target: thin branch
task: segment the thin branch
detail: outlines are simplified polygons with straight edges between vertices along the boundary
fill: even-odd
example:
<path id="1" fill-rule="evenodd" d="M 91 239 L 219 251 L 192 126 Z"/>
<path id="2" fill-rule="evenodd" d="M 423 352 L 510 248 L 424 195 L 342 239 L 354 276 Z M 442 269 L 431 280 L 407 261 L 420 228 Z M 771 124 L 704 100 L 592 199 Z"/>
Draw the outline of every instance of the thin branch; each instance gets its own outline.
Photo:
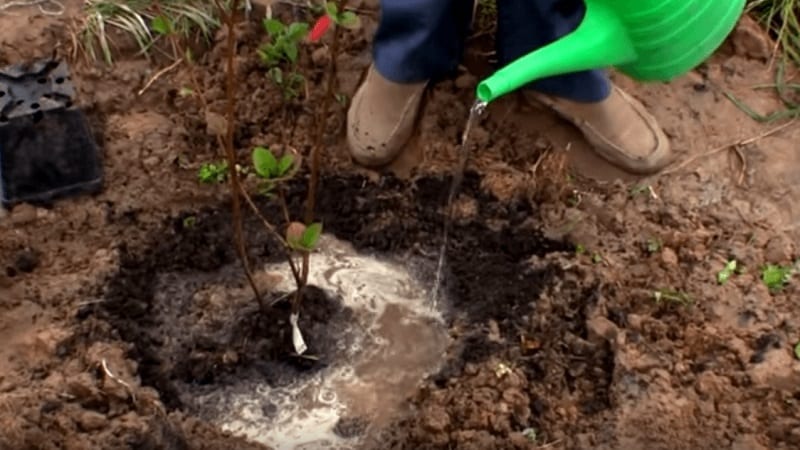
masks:
<path id="1" fill-rule="evenodd" d="M 281 244 L 290 267 L 297 286 L 302 285 L 302 278 L 295 262 L 292 257 L 290 247 L 283 237 L 271 223 L 265 218 L 244 187 L 240 186 L 242 196 L 248 204 L 253 212 L 259 219 L 267 230 L 274 235 Z"/>
<path id="2" fill-rule="evenodd" d="M 748 145 L 781 131 L 796 123 L 797 121 L 793 120 L 766 131 L 758 135 L 743 139 L 714 148 L 704 153 L 696 155 L 683 161 L 679 164 L 661 173 L 663 175 L 674 173 L 684 168 L 696 160 L 703 158 L 710 157 L 736 147 Z"/>
<path id="3" fill-rule="evenodd" d="M 183 62 L 183 59 L 177 59 L 170 65 L 162 69 L 155 74 L 145 85 L 137 94 L 139 96 L 143 95 L 149 88 L 152 84 L 165 74 L 174 69 Z"/>
<path id="4" fill-rule="evenodd" d="M 334 29 L 333 41 L 331 47 L 331 56 L 328 68 L 328 75 L 326 91 L 322 101 L 316 134 L 313 143 L 311 159 L 311 173 L 308 188 L 305 211 L 305 222 L 308 226 L 313 222 L 315 213 L 316 192 L 318 187 L 322 148 L 324 144 L 328 116 L 331 103 L 334 96 L 334 91 L 336 83 L 336 61 L 340 43 L 341 33 L 341 27 L 337 25 Z M 310 252 L 304 252 L 302 263 L 302 289 L 307 284 L 310 264 Z M 302 297 L 301 289 L 299 289 L 294 299 L 292 309 L 295 314 L 299 312 L 299 304 Z M 343 11 L 347 6 L 348 0 L 338 0 L 338 10 Z"/>
<path id="5" fill-rule="evenodd" d="M 230 188 L 232 200 L 232 217 L 234 229 L 234 238 L 237 252 L 247 279 L 250 286 L 262 310 L 266 309 L 265 305 L 254 280 L 248 259 L 244 240 L 243 223 L 241 210 L 240 183 L 237 167 L 237 160 L 234 145 L 234 140 L 236 113 L 236 76 L 235 69 L 236 35 L 235 31 L 236 21 L 236 14 L 239 4 L 239 0 L 232 0 L 231 11 L 226 11 L 220 0 L 214 0 L 228 29 L 227 42 L 227 71 L 226 75 L 227 117 L 227 127 L 225 139 L 225 146 L 226 156 L 230 170 Z"/>

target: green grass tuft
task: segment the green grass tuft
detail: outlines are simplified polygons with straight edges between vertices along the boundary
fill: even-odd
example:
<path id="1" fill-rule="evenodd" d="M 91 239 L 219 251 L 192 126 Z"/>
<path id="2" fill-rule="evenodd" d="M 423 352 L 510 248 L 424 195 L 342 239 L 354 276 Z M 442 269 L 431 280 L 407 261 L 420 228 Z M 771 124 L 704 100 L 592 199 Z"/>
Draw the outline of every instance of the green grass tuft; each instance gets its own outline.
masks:
<path id="1" fill-rule="evenodd" d="M 141 53 L 146 56 L 161 36 L 153 30 L 153 19 L 162 15 L 167 16 L 175 26 L 175 32 L 187 37 L 198 32 L 208 38 L 214 29 L 221 25 L 216 15 L 214 0 L 86 0 L 84 7 L 85 18 L 81 32 L 83 48 L 92 59 L 96 60 L 101 56 L 110 65 L 113 61 L 112 43 L 108 30 L 115 28 L 132 36 L 136 41 Z"/>

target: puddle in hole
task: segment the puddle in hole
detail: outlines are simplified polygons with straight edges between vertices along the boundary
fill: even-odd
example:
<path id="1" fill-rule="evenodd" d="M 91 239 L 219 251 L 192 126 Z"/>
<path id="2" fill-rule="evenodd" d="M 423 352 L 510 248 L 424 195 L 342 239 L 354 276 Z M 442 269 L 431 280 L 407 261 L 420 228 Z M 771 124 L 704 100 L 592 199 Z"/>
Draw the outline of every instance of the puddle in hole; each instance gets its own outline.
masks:
<path id="1" fill-rule="evenodd" d="M 393 262 L 357 254 L 351 246 L 325 235 L 318 250 L 311 259 L 310 284 L 329 291 L 342 298 L 343 304 L 354 311 L 349 347 L 343 350 L 344 356 L 311 378 L 280 388 L 271 387 L 265 383 L 254 387 L 247 393 L 225 393 L 218 403 L 224 405 L 216 421 L 224 429 L 280 450 L 341 449 L 355 449 L 367 437 L 363 433 L 350 437 L 342 437 L 334 431 L 340 419 L 358 419 L 357 423 L 369 424 L 370 429 L 378 429 L 402 410 L 406 398 L 413 394 L 422 379 L 440 368 L 448 342 L 448 335 L 440 312 L 431 307 L 429 290 L 417 282 L 406 263 Z M 282 275 L 278 290 L 290 292 L 293 288 L 290 273 L 285 264 L 276 264 L 265 269 Z M 264 412 L 265 401 L 269 402 L 271 411 Z M 213 398 L 207 398 L 202 402 L 208 404 Z"/>

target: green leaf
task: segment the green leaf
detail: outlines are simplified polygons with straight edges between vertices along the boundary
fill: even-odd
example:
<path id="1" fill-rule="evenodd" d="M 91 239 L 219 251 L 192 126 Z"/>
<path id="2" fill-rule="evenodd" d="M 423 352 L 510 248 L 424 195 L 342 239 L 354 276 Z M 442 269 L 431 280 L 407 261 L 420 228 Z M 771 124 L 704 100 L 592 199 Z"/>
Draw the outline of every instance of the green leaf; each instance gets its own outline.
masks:
<path id="1" fill-rule="evenodd" d="M 163 16 L 156 16 L 151 22 L 151 29 L 157 33 L 163 35 L 167 35 L 173 33 L 173 25 L 169 18 Z"/>
<path id="2" fill-rule="evenodd" d="M 322 232 L 322 223 L 313 223 L 306 228 L 300 240 L 300 244 L 303 248 L 307 250 L 311 250 L 315 248 L 318 242 Z"/>
<path id="3" fill-rule="evenodd" d="M 719 284 L 725 284 L 735 272 L 737 268 L 737 260 L 730 260 L 726 265 L 717 275 L 717 280 Z"/>
<path id="4" fill-rule="evenodd" d="M 278 163 L 271 151 L 263 147 L 256 147 L 253 151 L 252 157 L 255 170 L 260 177 L 267 179 L 272 178 L 277 173 Z"/>
<path id="5" fill-rule="evenodd" d="M 307 23 L 301 22 L 295 22 L 290 25 L 288 30 L 287 35 L 291 40 L 298 41 L 302 40 L 308 32 L 309 26 Z"/>
<path id="6" fill-rule="evenodd" d="M 327 2 L 326 5 L 326 10 L 327 14 L 331 16 L 331 17 L 335 22 L 338 17 L 338 8 L 335 2 Z"/>
<path id="7" fill-rule="evenodd" d="M 339 25 L 345 28 L 353 30 L 359 29 L 361 26 L 361 20 L 358 15 L 351 11 L 344 11 L 339 18 Z"/>
<path id="8" fill-rule="evenodd" d="M 191 88 L 187 87 L 182 87 L 179 91 L 178 95 L 182 97 L 186 97 L 194 95 L 194 91 Z"/>
<path id="9" fill-rule="evenodd" d="M 279 85 L 283 83 L 283 73 L 280 68 L 276 67 L 275 67 L 269 70 L 269 76 Z"/>
<path id="10" fill-rule="evenodd" d="M 298 50 L 296 46 L 292 44 L 293 45 L 287 45 L 284 50 L 286 55 L 290 62 L 294 63 L 297 59 L 298 55 Z"/>
<path id="11" fill-rule="evenodd" d="M 279 34 L 284 31 L 285 27 L 283 23 L 278 20 L 274 19 L 264 19 L 263 25 L 268 34 L 273 37 Z"/>
<path id="12" fill-rule="evenodd" d="M 292 167 L 294 163 L 294 158 L 292 154 L 287 154 L 282 156 L 278 163 L 277 174 L 280 177 L 285 176 Z"/>
<path id="13" fill-rule="evenodd" d="M 800 342 L 798 342 L 794 347 L 794 353 L 797 358 L 800 359 Z"/>

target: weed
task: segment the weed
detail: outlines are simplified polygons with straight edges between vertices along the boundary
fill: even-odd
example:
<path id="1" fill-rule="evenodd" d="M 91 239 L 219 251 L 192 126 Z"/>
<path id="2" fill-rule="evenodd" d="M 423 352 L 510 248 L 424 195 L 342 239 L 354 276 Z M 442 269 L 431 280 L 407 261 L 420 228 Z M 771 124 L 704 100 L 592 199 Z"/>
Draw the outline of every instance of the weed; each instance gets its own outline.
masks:
<path id="1" fill-rule="evenodd" d="M 645 247 L 648 253 L 653 254 L 658 252 L 662 249 L 663 245 L 661 240 L 657 238 L 651 238 L 647 240 Z"/>
<path id="2" fill-rule="evenodd" d="M 664 303 L 685 306 L 690 306 L 693 302 L 692 298 L 684 292 L 667 289 L 661 289 L 654 292 L 653 295 L 655 302 L 660 305 Z"/>
<path id="3" fill-rule="evenodd" d="M 763 282 L 771 292 L 776 292 L 782 290 L 789 282 L 794 272 L 795 268 L 792 266 L 785 266 L 769 264 L 761 269 L 761 278 Z"/>
<path id="4" fill-rule="evenodd" d="M 792 61 L 797 64 L 800 63 L 800 13 L 797 0 L 748 0 L 748 12 L 752 12 L 770 31 L 777 39 L 781 44 L 784 58 Z"/>
<path id="5" fill-rule="evenodd" d="M 592 254 L 592 261 L 594 264 L 598 264 L 602 262 L 603 260 L 602 256 L 598 253 L 596 252 Z"/>
<path id="6" fill-rule="evenodd" d="M 273 67 L 267 72 L 269 77 L 281 90 L 285 100 L 292 100 L 298 97 L 300 90 L 305 82 L 305 78 L 297 72 L 290 71 L 285 73 L 278 67 Z"/>
<path id="7" fill-rule="evenodd" d="M 795 344 L 794 349 L 795 358 L 800 359 L 800 342 L 799 342 Z"/>
<path id="8" fill-rule="evenodd" d="M 583 244 L 577 244 L 575 248 L 575 251 L 576 255 L 580 255 L 585 254 L 587 250 Z"/>
<path id="9" fill-rule="evenodd" d="M 107 64 L 113 64 L 112 41 L 109 32 L 109 28 L 115 28 L 133 37 L 139 47 L 141 54 L 147 56 L 159 38 L 166 34 L 166 30 L 188 37 L 198 31 L 206 40 L 220 24 L 214 13 L 214 2 L 207 0 L 86 0 L 84 6 L 85 17 L 81 26 L 81 46 L 91 59 L 95 60 L 102 56 Z"/>
<path id="10" fill-rule="evenodd" d="M 717 282 L 721 285 L 726 283 L 731 277 L 735 273 L 737 273 L 738 265 L 736 260 L 729 260 L 726 264 L 724 268 L 718 272 L 717 277 Z"/>
<path id="11" fill-rule="evenodd" d="M 226 182 L 229 170 L 229 165 L 227 161 L 221 161 L 217 163 L 203 163 L 198 171 L 198 178 L 201 183 L 206 184 L 218 184 Z"/>
<path id="12" fill-rule="evenodd" d="M 196 216 L 188 216 L 183 219 L 182 223 L 184 228 L 189 229 L 193 228 L 196 224 L 197 220 Z"/>

